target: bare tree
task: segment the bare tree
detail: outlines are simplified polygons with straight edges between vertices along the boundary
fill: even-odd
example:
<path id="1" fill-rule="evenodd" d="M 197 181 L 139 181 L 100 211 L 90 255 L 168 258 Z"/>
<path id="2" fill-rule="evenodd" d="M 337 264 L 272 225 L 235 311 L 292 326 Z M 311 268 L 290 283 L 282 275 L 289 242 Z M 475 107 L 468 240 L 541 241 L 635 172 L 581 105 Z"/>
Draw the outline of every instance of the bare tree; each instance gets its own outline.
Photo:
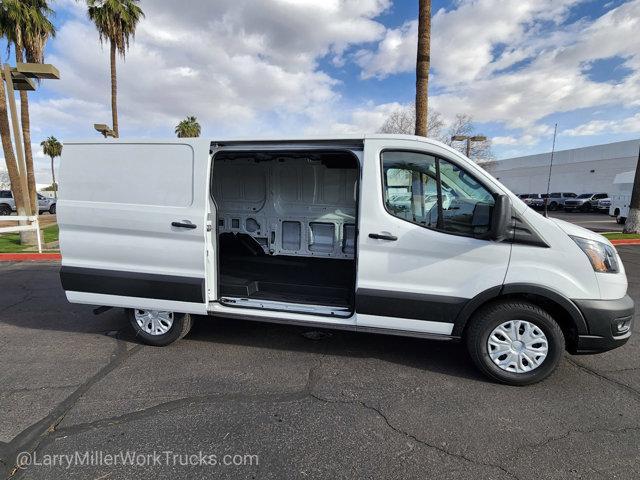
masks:
<path id="1" fill-rule="evenodd" d="M 466 142 L 455 142 L 451 140 L 453 136 L 470 136 L 479 135 L 473 122 L 473 116 L 466 114 L 457 114 L 455 119 L 449 127 L 444 143 L 445 143 L 466 154 Z M 469 157 L 476 160 L 489 160 L 494 159 L 491 142 L 488 138 L 487 140 L 480 142 L 471 142 L 471 151 Z"/>
<path id="2" fill-rule="evenodd" d="M 431 24 L 431 0 L 419 0 L 418 37 L 416 69 L 416 95 L 415 106 L 416 108 L 415 135 L 427 137 L 428 133 L 428 88 L 430 64 L 430 46 Z"/>
<path id="3" fill-rule="evenodd" d="M 639 154 L 634 178 L 634 182 L 630 204 L 629 212 L 624 227 L 623 232 L 636 234 L 640 233 L 640 151 Z"/>
<path id="4" fill-rule="evenodd" d="M 439 112 L 433 110 L 429 112 L 427 137 L 440 141 L 466 154 L 466 144 L 462 142 L 453 142 L 451 138 L 457 135 L 472 136 L 477 134 L 472 116 L 465 114 L 458 114 L 453 122 L 447 126 Z M 415 123 L 416 109 L 412 104 L 393 111 L 387 118 L 377 133 L 402 134 L 411 134 Z M 489 139 L 483 142 L 472 142 L 470 158 L 478 160 L 489 160 L 494 159 L 491 142 Z"/>
<path id="5" fill-rule="evenodd" d="M 416 111 L 414 103 L 407 106 L 399 108 L 391 113 L 377 133 L 402 134 L 410 135 L 414 133 L 416 121 Z M 444 122 L 441 116 L 438 112 L 431 110 L 428 115 L 428 126 L 426 135 L 427 137 L 442 141 Z"/>

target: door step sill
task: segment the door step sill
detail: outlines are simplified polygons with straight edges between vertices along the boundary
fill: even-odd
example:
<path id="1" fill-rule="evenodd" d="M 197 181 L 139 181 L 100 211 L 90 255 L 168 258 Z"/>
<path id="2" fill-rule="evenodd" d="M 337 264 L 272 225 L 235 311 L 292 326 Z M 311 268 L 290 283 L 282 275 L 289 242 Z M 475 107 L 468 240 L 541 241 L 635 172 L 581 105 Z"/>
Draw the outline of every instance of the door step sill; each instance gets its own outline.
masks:
<path id="1" fill-rule="evenodd" d="M 263 300 L 235 297 L 222 297 L 219 302 L 225 306 L 257 309 L 316 315 L 346 318 L 351 317 L 352 313 L 349 308 L 343 307 L 316 305 Z"/>

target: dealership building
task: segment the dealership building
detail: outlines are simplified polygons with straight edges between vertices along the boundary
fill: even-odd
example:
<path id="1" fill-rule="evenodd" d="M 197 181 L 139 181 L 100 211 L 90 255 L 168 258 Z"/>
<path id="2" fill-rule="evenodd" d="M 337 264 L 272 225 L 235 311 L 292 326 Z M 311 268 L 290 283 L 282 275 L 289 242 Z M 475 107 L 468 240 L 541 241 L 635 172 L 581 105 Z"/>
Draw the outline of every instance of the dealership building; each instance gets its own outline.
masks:
<path id="1" fill-rule="evenodd" d="M 635 170 L 638 160 L 640 145 L 640 139 L 554 152 L 550 192 L 596 193 L 608 193 L 612 190 L 614 178 L 618 174 Z M 515 193 L 546 193 L 551 157 L 549 153 L 482 162 L 478 163 Z"/>

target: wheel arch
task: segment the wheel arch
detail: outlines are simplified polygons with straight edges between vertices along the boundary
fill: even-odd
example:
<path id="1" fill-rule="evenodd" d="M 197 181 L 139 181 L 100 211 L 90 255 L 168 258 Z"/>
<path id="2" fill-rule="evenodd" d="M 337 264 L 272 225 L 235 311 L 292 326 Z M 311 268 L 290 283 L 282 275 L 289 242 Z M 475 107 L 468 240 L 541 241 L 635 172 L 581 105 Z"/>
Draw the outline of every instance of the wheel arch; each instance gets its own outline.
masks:
<path id="1" fill-rule="evenodd" d="M 577 341 L 577 336 L 588 334 L 588 328 L 585 320 L 581 312 L 574 302 L 555 290 L 542 286 L 527 284 L 506 284 L 488 289 L 468 301 L 456 318 L 452 335 L 463 337 L 473 315 L 477 311 L 488 304 L 511 299 L 524 300 L 539 306 L 544 309 L 557 321 L 563 332 L 567 344 L 567 348 L 571 348 Z"/>

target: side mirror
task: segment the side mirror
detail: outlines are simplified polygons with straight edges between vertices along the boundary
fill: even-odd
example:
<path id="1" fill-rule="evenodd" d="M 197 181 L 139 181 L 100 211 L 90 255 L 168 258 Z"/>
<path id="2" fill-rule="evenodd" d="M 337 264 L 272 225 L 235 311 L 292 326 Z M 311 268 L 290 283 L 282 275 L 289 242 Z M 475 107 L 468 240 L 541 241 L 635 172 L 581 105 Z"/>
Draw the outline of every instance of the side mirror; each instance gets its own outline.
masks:
<path id="1" fill-rule="evenodd" d="M 507 237 L 512 214 L 512 208 L 510 198 L 504 194 L 500 194 L 495 197 L 495 203 L 492 214 L 491 223 L 491 228 L 488 236 L 490 240 L 501 241 Z"/>

